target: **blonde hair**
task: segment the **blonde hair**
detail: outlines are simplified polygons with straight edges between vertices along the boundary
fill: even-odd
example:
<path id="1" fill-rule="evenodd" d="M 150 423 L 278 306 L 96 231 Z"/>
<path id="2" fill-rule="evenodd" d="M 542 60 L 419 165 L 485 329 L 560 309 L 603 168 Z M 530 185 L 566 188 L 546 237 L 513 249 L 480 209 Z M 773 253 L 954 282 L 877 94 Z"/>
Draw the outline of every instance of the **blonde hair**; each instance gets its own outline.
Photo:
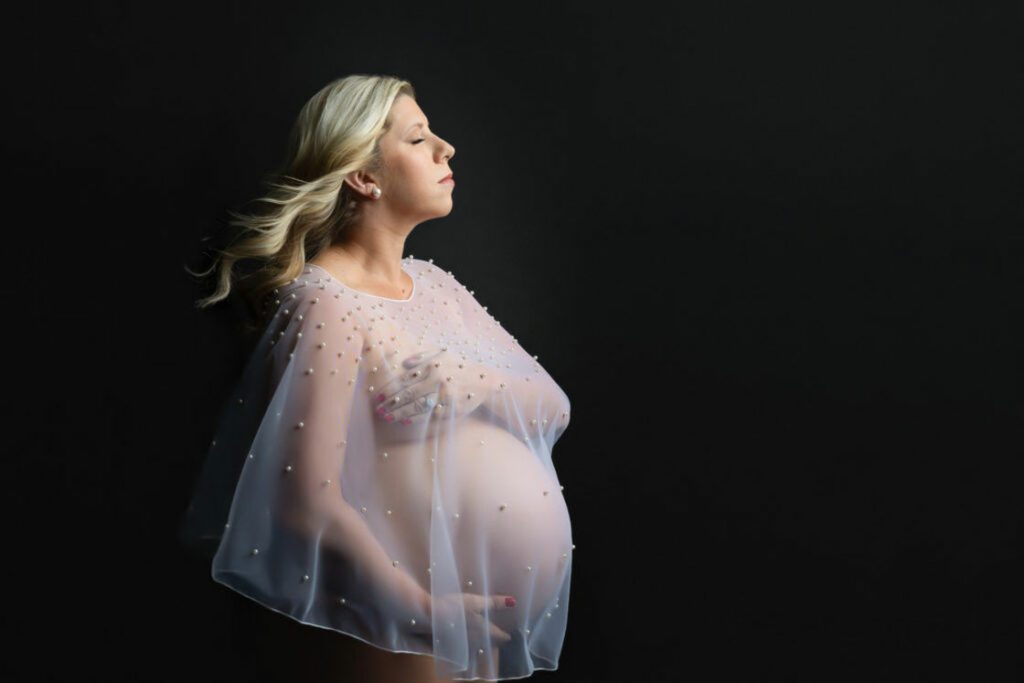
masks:
<path id="1" fill-rule="evenodd" d="M 306 261 L 336 240 L 353 221 L 357 210 L 357 194 L 343 181 L 349 173 L 360 170 L 379 170 L 381 163 L 379 139 L 390 127 L 389 113 L 395 100 L 403 94 L 416 98 L 411 82 L 389 76 L 357 74 L 334 80 L 315 94 L 304 104 L 290 132 L 286 157 L 281 169 L 263 180 L 271 189 L 266 195 L 257 199 L 268 207 L 261 214 L 229 212 L 234 218 L 228 225 L 240 228 L 240 233 L 222 249 L 215 249 L 220 255 L 209 269 L 200 273 L 188 272 L 203 279 L 217 269 L 215 292 L 195 302 L 198 308 L 206 308 L 228 297 L 235 283 L 242 293 L 249 312 L 261 321 L 269 309 L 271 292 L 300 274 Z M 233 272 L 234 265 L 241 260 L 255 260 L 260 264 L 252 273 L 237 275 Z M 247 326 L 250 332 L 259 324 Z"/>

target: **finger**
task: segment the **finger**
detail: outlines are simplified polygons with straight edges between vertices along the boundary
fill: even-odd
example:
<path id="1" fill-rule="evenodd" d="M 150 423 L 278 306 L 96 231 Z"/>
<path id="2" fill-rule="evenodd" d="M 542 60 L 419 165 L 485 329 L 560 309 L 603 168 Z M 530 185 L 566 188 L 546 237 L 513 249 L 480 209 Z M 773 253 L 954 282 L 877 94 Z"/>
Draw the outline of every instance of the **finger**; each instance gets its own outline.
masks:
<path id="1" fill-rule="evenodd" d="M 423 363 L 409 371 L 399 373 L 382 384 L 375 391 L 375 409 L 384 404 L 386 410 L 392 411 L 418 395 L 424 395 L 430 392 L 423 383 L 432 377 L 434 369 L 427 363 Z M 402 392 L 416 388 L 420 387 L 417 395 L 403 395 Z"/>
<path id="2" fill-rule="evenodd" d="M 382 392 L 377 394 L 377 404 L 375 408 L 377 413 L 382 415 L 384 411 L 393 413 L 406 404 L 416 401 L 434 392 L 435 381 L 431 376 L 430 369 L 424 368 L 411 371 L 404 376 L 384 384 Z M 404 382 L 404 386 L 395 382 Z"/>
<path id="3" fill-rule="evenodd" d="M 431 416 L 438 419 L 454 412 L 455 407 L 449 383 L 442 379 L 437 383 L 437 403 L 431 413 Z"/>
<path id="4" fill-rule="evenodd" d="M 408 388 L 427 378 L 430 374 L 430 368 L 425 366 L 423 367 L 397 373 L 389 379 L 375 388 L 375 403 L 379 404 Z"/>
<path id="5" fill-rule="evenodd" d="M 510 609 L 515 606 L 516 602 L 514 596 L 498 595 L 492 595 L 489 599 L 493 608 L 500 609 Z"/>
<path id="6" fill-rule="evenodd" d="M 430 387 L 414 386 L 404 389 L 385 398 L 385 400 L 379 402 L 375 409 L 378 414 L 393 413 L 400 408 L 413 402 L 430 393 Z"/>
<path id="7" fill-rule="evenodd" d="M 382 417 L 387 420 L 389 415 L 393 418 L 387 421 L 406 421 L 417 420 L 421 421 L 425 420 L 427 415 L 432 411 L 438 400 L 438 393 L 434 391 L 432 392 L 415 396 L 394 409 L 385 411 Z"/>
<path id="8" fill-rule="evenodd" d="M 508 643 L 513 639 L 510 634 L 496 625 L 493 621 L 488 620 L 489 630 L 491 637 L 501 642 Z"/>
<path id="9" fill-rule="evenodd" d="M 464 602 L 460 593 L 449 593 L 442 596 L 434 597 L 432 601 L 432 611 L 434 616 L 441 620 L 451 620 L 457 612 L 462 612 L 464 609 Z"/>
<path id="10" fill-rule="evenodd" d="M 403 362 L 403 367 L 408 369 L 413 367 L 421 362 L 424 356 L 424 352 L 421 352 L 407 358 Z"/>
<path id="11" fill-rule="evenodd" d="M 480 594 L 470 593 L 464 593 L 465 599 L 470 603 L 475 610 L 494 609 L 508 610 L 516 605 L 516 601 L 513 595 L 496 594 L 485 596 Z"/>
<path id="12" fill-rule="evenodd" d="M 430 351 L 421 351 L 407 358 L 403 362 L 403 367 L 409 369 L 426 362 L 430 359 L 438 355 L 443 351 L 439 350 L 432 350 Z"/>
<path id="13" fill-rule="evenodd" d="M 502 642 L 507 643 L 512 640 L 510 634 L 499 627 L 492 621 L 488 619 L 482 614 L 472 609 L 469 613 L 474 624 L 477 629 L 485 627 L 492 639 Z"/>

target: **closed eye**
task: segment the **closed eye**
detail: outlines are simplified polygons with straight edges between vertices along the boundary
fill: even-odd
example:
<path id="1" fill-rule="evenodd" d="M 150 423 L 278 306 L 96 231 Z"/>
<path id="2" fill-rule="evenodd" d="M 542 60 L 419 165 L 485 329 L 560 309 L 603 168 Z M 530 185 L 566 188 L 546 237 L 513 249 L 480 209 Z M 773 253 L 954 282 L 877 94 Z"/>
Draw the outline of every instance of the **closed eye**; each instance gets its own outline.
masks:
<path id="1" fill-rule="evenodd" d="M 420 138 L 412 142 L 412 144 L 417 144 L 420 142 L 424 141 L 424 138 Z"/>

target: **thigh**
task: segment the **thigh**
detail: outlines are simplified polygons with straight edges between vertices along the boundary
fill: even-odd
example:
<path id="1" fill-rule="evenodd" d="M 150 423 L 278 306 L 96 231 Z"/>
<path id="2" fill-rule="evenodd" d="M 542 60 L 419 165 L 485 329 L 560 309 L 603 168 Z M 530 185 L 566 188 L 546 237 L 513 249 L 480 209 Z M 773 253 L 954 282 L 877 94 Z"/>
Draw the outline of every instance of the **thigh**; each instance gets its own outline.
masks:
<path id="1" fill-rule="evenodd" d="M 287 616 L 259 606 L 254 606 L 256 637 L 250 652 L 256 652 L 260 670 L 266 675 L 264 680 L 285 681 L 289 683 L 322 682 L 326 680 L 357 680 L 363 683 L 451 683 L 452 679 L 438 677 L 435 671 L 433 657 L 425 654 L 397 653 L 372 645 L 350 635 L 301 623 Z"/>
<path id="2" fill-rule="evenodd" d="M 399 653 L 390 652 L 359 641 L 356 662 L 359 674 L 358 680 L 370 683 L 392 683 L 396 681 L 407 681 L 411 683 L 451 683 L 452 679 L 438 676 L 435 670 L 434 657 L 425 654 Z"/>

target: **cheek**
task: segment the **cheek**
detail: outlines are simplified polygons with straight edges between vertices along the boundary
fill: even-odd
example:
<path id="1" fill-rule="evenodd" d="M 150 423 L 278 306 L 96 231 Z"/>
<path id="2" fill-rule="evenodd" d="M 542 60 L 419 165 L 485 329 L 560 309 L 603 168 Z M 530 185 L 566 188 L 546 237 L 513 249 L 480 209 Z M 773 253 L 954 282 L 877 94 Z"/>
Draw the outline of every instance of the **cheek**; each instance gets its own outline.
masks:
<path id="1" fill-rule="evenodd" d="M 401 150 L 390 156 L 387 163 L 387 180 L 391 187 L 390 194 L 392 198 L 407 197 L 409 202 L 417 202 L 429 196 L 433 196 L 440 187 L 434 185 L 443 172 L 430 156 L 428 149 L 417 149 L 426 143 L 415 145 L 406 150 Z"/>
<path id="2" fill-rule="evenodd" d="M 433 190 L 432 184 L 436 182 L 442 173 L 430 159 L 414 159 L 405 159 L 398 171 L 406 191 L 413 194 L 421 194 L 425 191 Z"/>

